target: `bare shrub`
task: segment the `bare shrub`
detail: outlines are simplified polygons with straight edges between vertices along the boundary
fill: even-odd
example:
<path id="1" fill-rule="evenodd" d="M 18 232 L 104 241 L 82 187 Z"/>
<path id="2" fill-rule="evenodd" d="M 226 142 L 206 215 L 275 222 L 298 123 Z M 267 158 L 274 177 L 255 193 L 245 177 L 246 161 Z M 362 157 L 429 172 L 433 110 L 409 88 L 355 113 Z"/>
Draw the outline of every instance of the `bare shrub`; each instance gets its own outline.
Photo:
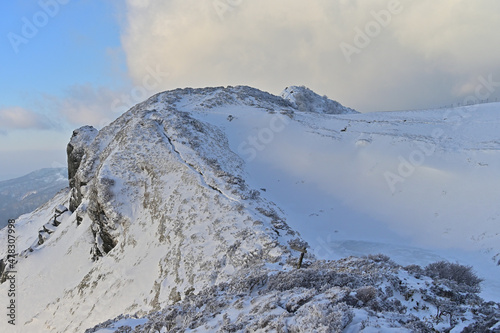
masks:
<path id="1" fill-rule="evenodd" d="M 377 294 L 377 290 L 375 287 L 371 286 L 365 286 L 358 289 L 357 288 L 356 294 L 356 298 L 360 300 L 364 303 L 366 303 L 370 301 L 375 298 Z"/>
<path id="2" fill-rule="evenodd" d="M 390 257 L 386 255 L 379 253 L 377 254 L 372 254 L 368 255 L 368 259 L 372 260 L 376 262 L 388 262 L 390 261 Z"/>
<path id="3" fill-rule="evenodd" d="M 467 266 L 456 263 L 452 263 L 444 261 L 440 261 L 438 262 L 432 263 L 426 266 L 424 270 L 427 275 L 435 279 L 447 279 L 455 282 L 459 284 L 463 284 L 471 287 L 478 288 L 482 281 L 473 271 L 471 266 Z"/>
<path id="4" fill-rule="evenodd" d="M 413 264 L 405 267 L 404 268 L 406 271 L 412 274 L 418 278 L 423 274 L 424 274 L 424 271 L 421 266 Z"/>

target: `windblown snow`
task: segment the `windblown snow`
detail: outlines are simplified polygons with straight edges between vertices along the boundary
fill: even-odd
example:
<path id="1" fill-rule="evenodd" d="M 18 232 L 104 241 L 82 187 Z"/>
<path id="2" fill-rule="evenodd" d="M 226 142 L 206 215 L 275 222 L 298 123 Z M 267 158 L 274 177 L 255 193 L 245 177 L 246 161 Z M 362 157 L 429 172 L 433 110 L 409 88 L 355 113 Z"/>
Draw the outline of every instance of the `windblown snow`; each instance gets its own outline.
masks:
<path id="1" fill-rule="evenodd" d="M 240 86 L 196 89 L 187 88 L 160 93 L 139 104 L 100 131 L 88 126 L 75 130 L 68 146 L 69 188 L 32 213 L 22 216 L 16 221 L 18 326 L 25 332 L 114 332 L 127 325 L 139 332 L 259 332 L 357 332 L 377 327 L 399 332 L 431 329 L 461 331 L 498 328 L 500 288 L 497 278 L 500 260 L 500 205 L 499 103 L 494 103 L 447 109 L 361 114 L 304 87 L 289 87 L 278 97 L 250 87 Z M 457 280 L 455 275 L 436 274 L 430 263 L 444 260 L 472 266 L 483 281 L 481 287 Z M 301 248 L 307 250 L 301 269 L 297 268 Z M 461 269 L 456 265 L 439 267 L 440 271 Z M 0 321 L 0 331 L 11 329 L 5 321 Z M 7 246 L 0 247 L 0 258 L 6 258 Z M 0 293 L 7 295 L 7 283 L 2 283 Z M 0 239 L 7 239 L 7 229 L 0 230 Z"/>

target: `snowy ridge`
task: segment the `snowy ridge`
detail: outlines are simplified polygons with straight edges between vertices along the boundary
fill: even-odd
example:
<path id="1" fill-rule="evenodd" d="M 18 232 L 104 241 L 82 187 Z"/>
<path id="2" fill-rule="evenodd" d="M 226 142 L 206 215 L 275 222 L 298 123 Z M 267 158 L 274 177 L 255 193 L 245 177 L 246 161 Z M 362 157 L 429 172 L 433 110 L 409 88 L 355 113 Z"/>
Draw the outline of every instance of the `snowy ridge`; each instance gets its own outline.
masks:
<path id="1" fill-rule="evenodd" d="M 19 265 L 29 272 L 36 262 L 47 261 L 44 270 L 60 273 L 60 279 L 68 282 L 53 284 L 45 302 L 26 307 L 22 321 L 26 331 L 38 331 L 43 327 L 57 332 L 78 331 L 115 315 L 133 312 L 145 313 L 156 310 L 215 284 L 244 276 L 249 269 L 254 272 L 280 269 L 295 264 L 297 254 L 293 254 L 289 244 L 307 245 L 287 225 L 273 204 L 260 198 L 255 190 L 248 188 L 240 174 L 241 160 L 229 150 L 221 132 L 173 108 L 172 103 L 179 96 L 174 92 L 156 96 L 134 108 L 98 133 L 89 127 L 74 131 L 68 152 L 78 169 L 72 178 L 71 201 L 74 212 L 60 220 L 61 224 L 39 245 L 35 234 L 49 222 L 54 211 L 51 207 L 31 230 L 31 238 L 17 245 L 24 250 Z M 31 283 L 20 283 L 20 297 L 29 297 L 46 282 L 43 277 Z M 25 216 L 17 222 L 20 231 L 34 216 Z M 77 272 L 65 269 L 69 261 L 78 267 Z M 52 207 L 62 205 L 58 196 Z M 55 256 L 49 248 L 62 251 Z"/>
<path id="2" fill-rule="evenodd" d="M 274 96 L 247 86 L 194 89 L 188 88 L 160 93 L 139 104 L 100 131 L 87 126 L 74 131 L 68 147 L 70 191 L 62 192 L 37 211 L 23 216 L 16 222 L 19 256 L 19 303 L 24 305 L 18 321 L 24 332 L 78 332 L 117 317 L 101 327 L 114 327 L 125 322 L 141 329 L 184 331 L 191 324 L 202 330 L 241 331 L 238 327 L 249 324 L 266 331 L 265 323 L 282 324 L 282 320 L 299 331 L 309 331 L 315 321 L 318 331 L 351 330 L 380 325 L 411 330 L 412 324 L 386 302 L 400 301 L 407 311 L 417 305 L 403 298 L 404 288 L 392 283 L 398 279 L 409 288 L 418 289 L 428 309 L 421 308 L 414 321 L 441 330 L 454 326 L 457 332 L 466 327 L 494 327 L 498 318 L 497 305 L 483 302 L 481 298 L 500 300 L 500 287 L 495 284 L 500 256 L 497 201 L 500 158 L 500 142 L 496 139 L 499 122 L 498 104 L 458 109 L 392 113 L 358 114 L 299 86 L 302 95 Z M 442 247 L 461 250 L 486 261 L 477 274 L 485 280 L 483 293 L 432 275 L 422 267 L 403 268 L 383 256 L 323 262 L 316 259 L 337 259 L 349 253 L 350 240 L 373 245 L 369 252 L 378 253 L 377 244 L 389 244 L 388 250 L 402 244 L 425 248 L 445 256 Z M 429 305 L 438 296 L 455 307 L 451 320 Z M 327 274 L 333 278 L 327 284 L 304 286 L 309 278 L 314 281 Z M 300 247 L 307 250 L 302 269 L 296 270 Z M 177 322 L 197 310 L 202 314 L 189 322 Z M 295 283 L 282 290 L 272 286 L 291 279 Z M 240 312 L 226 312 L 242 298 Z M 331 318 L 331 322 L 316 321 L 311 313 Z M 219 308 L 198 308 L 200 303 L 220 304 Z M 262 311 L 262 316 L 250 318 L 249 311 Z M 440 285 L 457 293 L 442 294 Z M 364 293 L 373 294 L 366 302 L 361 299 Z M 5 258 L 6 248 L 0 248 L 0 258 Z M 0 293 L 6 292 L 6 284 L 0 284 Z M 219 311 L 221 316 L 209 317 L 213 311 Z M 425 266 L 425 258 L 414 258 Z M 466 319 L 457 321 L 456 312 Z M 3 228 L 0 239 L 7 237 Z M 386 287 L 393 288 L 391 297 Z"/>

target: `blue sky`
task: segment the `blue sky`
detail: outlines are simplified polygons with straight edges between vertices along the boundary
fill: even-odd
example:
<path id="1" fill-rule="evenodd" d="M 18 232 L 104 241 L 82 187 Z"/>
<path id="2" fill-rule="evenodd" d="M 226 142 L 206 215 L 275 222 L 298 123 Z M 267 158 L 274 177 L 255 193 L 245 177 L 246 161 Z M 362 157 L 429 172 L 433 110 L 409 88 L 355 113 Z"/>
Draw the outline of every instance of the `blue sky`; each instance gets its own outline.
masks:
<path id="1" fill-rule="evenodd" d="M 0 60 L 0 109 L 21 108 L 27 111 L 26 116 L 37 120 L 23 126 L 24 119 L 20 119 L 9 128 L 5 123 L 0 128 L 0 156 L 1 160 L 0 179 L 19 176 L 36 168 L 65 165 L 65 147 L 74 128 L 82 124 L 66 120 L 62 115 L 52 108 L 51 99 L 64 99 L 72 87 L 85 85 L 92 87 L 107 87 L 111 89 L 118 89 L 128 85 L 124 56 L 120 46 L 120 11 L 112 1 L 68 1 L 65 5 L 55 1 L 33 1 L 21 0 L 2 4 L 0 30 L 2 34 Z M 35 26 L 36 30 L 31 29 L 26 20 Z"/>
<path id="2" fill-rule="evenodd" d="M 186 86 L 197 87 L 246 84 L 277 95 L 288 85 L 303 85 L 362 112 L 433 108 L 482 101 L 496 101 L 500 96 L 500 2 L 496 0 L 378 0 L 366 1 L 342 0 L 317 0 L 313 2 L 294 0 L 19 0 L 3 2 L 0 20 L 0 180 L 16 177 L 43 167 L 64 166 L 66 162 L 65 149 L 73 129 L 89 124 L 101 128 L 132 106 L 157 92 Z"/>
<path id="3" fill-rule="evenodd" d="M 10 42 L 9 35 L 2 39 L 2 52 L 0 56 L 2 67 L 2 77 L 9 80 L 1 79 L 2 105 L 17 106 L 22 99 L 27 103 L 24 94 L 43 91 L 43 92 L 60 96 L 66 87 L 84 82 L 89 82 L 94 84 L 114 86 L 118 85 L 117 78 L 112 71 L 114 67 L 112 63 L 116 58 L 111 57 L 112 51 L 120 49 L 120 31 L 118 26 L 114 7 L 110 1 L 71 1 L 64 5 L 58 4 L 59 8 L 57 14 L 53 18 L 49 17 L 47 24 L 39 28 L 37 33 L 31 38 L 26 38 L 27 42 L 18 44 Z M 3 34 L 13 33 L 23 37 L 22 29 L 25 24 L 22 19 L 25 18 L 34 23 L 33 17 L 36 13 L 40 13 L 43 9 L 34 1 L 15 1 L 2 5 L 9 7 L 2 10 L 0 28 Z"/>
<path id="4" fill-rule="evenodd" d="M 13 52 L 2 52 L 2 62 L 5 66 L 5 74 L 11 78 L 8 83 L 2 81 L 2 88 L 11 88 L 7 91 L 12 94 L 14 99 L 11 103 L 17 103 L 19 90 L 29 91 L 42 89 L 48 92 L 55 93 L 59 92 L 69 85 L 81 82 L 91 82 L 107 84 L 113 84 L 107 69 L 112 59 L 106 59 L 109 49 L 120 47 L 120 34 L 113 12 L 113 8 L 109 1 L 72 1 L 65 5 L 61 5 L 54 1 L 58 5 L 54 9 L 55 16 L 39 15 L 42 11 L 42 7 L 26 1 L 17 1 L 6 4 L 10 8 L 2 11 L 3 15 L 0 25 L 3 32 L 13 33 L 23 37 L 24 17 L 35 24 L 35 18 L 48 17 L 46 24 L 37 28 L 37 32 L 24 43 L 10 42 L 10 37 L 15 41 L 14 36 L 7 35 L 7 40 L 2 40 L 5 47 Z M 31 74 L 29 80 L 21 74 Z"/>

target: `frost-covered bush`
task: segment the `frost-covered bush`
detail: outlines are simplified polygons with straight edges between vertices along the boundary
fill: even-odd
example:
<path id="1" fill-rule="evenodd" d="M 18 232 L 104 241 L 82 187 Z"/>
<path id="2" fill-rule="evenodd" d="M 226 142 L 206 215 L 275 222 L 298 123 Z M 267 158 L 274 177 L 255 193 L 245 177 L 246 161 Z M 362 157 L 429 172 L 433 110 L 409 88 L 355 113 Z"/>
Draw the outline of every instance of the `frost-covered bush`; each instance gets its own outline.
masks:
<path id="1" fill-rule="evenodd" d="M 386 255 L 380 253 L 378 254 L 371 254 L 367 256 L 367 258 L 376 262 L 388 262 L 390 261 L 390 257 Z"/>
<path id="2" fill-rule="evenodd" d="M 364 303 L 367 303 L 376 297 L 377 293 L 377 289 L 372 286 L 363 286 L 365 287 L 358 288 L 356 292 L 356 298 L 360 300 Z"/>
<path id="3" fill-rule="evenodd" d="M 409 319 L 407 323 L 404 324 L 404 327 L 408 329 L 412 332 L 425 333 L 433 333 L 437 331 L 432 328 L 432 324 L 423 321 L 419 318 L 413 315 L 409 315 Z"/>
<path id="4" fill-rule="evenodd" d="M 448 331 L 460 323 L 466 332 L 489 332 L 500 321 L 500 307 L 494 303 L 485 303 L 473 293 L 459 291 L 460 286 L 471 287 L 446 278 L 438 278 L 432 283 L 424 282 L 413 275 L 412 271 L 425 277 L 426 273 L 416 267 L 401 267 L 389 260 L 350 257 L 336 261 L 314 261 L 306 268 L 268 273 L 264 272 L 256 273 L 249 268 L 237 278 L 186 296 L 176 304 L 168 306 L 161 311 L 148 314 L 146 323 L 136 326 L 133 332 L 247 332 L 282 332 L 295 333 L 318 332 L 341 332 L 345 330 L 358 331 L 361 327 L 378 331 L 407 331 L 423 333 Z M 97 332 L 99 328 L 108 328 L 110 332 L 116 332 L 117 327 L 113 327 L 113 321 L 109 321 L 86 332 Z"/>
<path id="5" fill-rule="evenodd" d="M 296 324 L 290 326 L 290 332 L 303 333 L 316 332 L 320 333 L 341 332 L 352 320 L 354 316 L 352 311 L 346 304 L 342 303 L 335 305 L 323 302 L 311 302 L 300 308 L 297 314 Z"/>
<path id="6" fill-rule="evenodd" d="M 414 275 L 418 278 L 425 273 L 421 266 L 413 264 L 414 265 L 409 265 L 403 268 L 405 269 L 405 270 Z"/>
<path id="7" fill-rule="evenodd" d="M 480 285 L 482 281 L 473 271 L 471 266 L 467 266 L 456 263 L 452 263 L 444 261 L 440 261 L 438 262 L 432 263 L 426 266 L 424 270 L 425 274 L 435 279 L 445 279 L 453 281 L 459 284 L 463 284 L 475 288 L 479 291 Z"/>
<path id="8" fill-rule="evenodd" d="M 496 304 L 492 302 L 488 302 L 479 307 L 476 312 L 476 321 L 463 329 L 462 333 L 490 332 L 500 332 L 500 304 Z"/>

